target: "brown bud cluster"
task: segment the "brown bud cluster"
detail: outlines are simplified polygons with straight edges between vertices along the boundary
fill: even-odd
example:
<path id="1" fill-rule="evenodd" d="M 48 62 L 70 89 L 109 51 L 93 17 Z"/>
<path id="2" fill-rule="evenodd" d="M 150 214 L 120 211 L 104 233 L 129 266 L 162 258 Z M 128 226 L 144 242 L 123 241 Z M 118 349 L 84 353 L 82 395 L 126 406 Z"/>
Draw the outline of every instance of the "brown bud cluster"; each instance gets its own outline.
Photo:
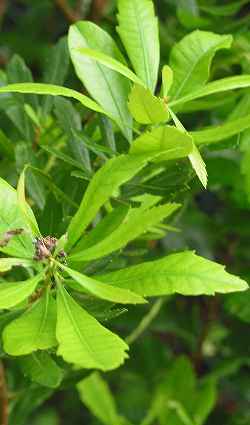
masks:
<path id="1" fill-rule="evenodd" d="M 58 239 L 54 237 L 50 236 L 45 236 L 47 237 L 40 238 L 36 238 L 35 247 L 35 254 L 34 259 L 40 261 L 42 261 L 48 258 L 53 254 L 58 241 Z M 64 258 L 66 257 L 66 254 L 63 250 L 59 252 L 58 256 Z"/>

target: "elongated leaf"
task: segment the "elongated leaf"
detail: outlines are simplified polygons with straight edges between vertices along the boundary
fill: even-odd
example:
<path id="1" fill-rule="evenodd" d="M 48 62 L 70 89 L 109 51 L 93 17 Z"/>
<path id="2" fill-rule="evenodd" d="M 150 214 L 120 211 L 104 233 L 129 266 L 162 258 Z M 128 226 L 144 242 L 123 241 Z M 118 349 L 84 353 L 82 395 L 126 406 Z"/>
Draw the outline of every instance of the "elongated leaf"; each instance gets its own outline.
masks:
<path id="1" fill-rule="evenodd" d="M 186 36 L 178 43 L 174 46 L 171 52 L 169 64 L 174 74 L 174 79 L 169 94 L 172 98 L 177 99 L 203 86 L 208 80 L 211 62 L 217 50 L 230 47 L 232 42 L 232 36 L 228 35 L 218 35 L 210 32 L 200 31 L 195 31 Z"/>
<path id="2" fill-rule="evenodd" d="M 136 73 L 149 89 L 154 92 L 158 77 L 159 59 L 159 46 L 158 23 L 154 13 L 154 8 L 152 0 L 118 0 L 118 19 L 119 25 L 117 30 L 121 38 L 130 60 Z"/>
<path id="3" fill-rule="evenodd" d="M 199 131 L 195 131 L 191 133 L 195 143 L 198 145 L 208 144 L 212 144 L 231 137 L 249 128 L 250 126 L 250 115 L 224 123 L 218 126 L 213 127 L 203 130 Z"/>
<path id="4" fill-rule="evenodd" d="M 73 98 L 79 101 L 81 104 L 90 109 L 97 112 L 106 113 L 98 104 L 88 97 L 74 90 L 64 87 L 56 85 L 51 84 L 33 83 L 21 83 L 17 84 L 12 84 L 0 87 L 0 93 L 9 93 L 13 92 L 20 93 L 34 93 L 40 95 L 44 95 L 61 96 Z"/>
<path id="5" fill-rule="evenodd" d="M 23 171 L 20 176 L 18 183 L 17 189 L 17 193 L 18 203 L 21 210 L 23 214 L 24 218 L 31 230 L 33 234 L 37 236 L 41 236 L 39 228 L 36 219 L 32 210 L 29 206 L 26 201 L 25 194 L 25 171 Z"/>
<path id="6" fill-rule="evenodd" d="M 132 121 L 127 106 L 127 101 L 130 88 L 130 83 L 125 77 L 101 64 L 95 60 L 85 56 L 78 50 L 81 48 L 88 48 L 95 50 L 123 63 L 124 60 L 115 43 L 108 33 L 96 25 L 90 22 L 84 21 L 75 24 L 70 27 L 68 39 L 71 58 L 77 74 L 79 78 L 85 86 L 91 95 L 102 107 L 110 117 L 114 119 L 129 141 L 131 138 L 131 133 Z"/>
<path id="7" fill-rule="evenodd" d="M 162 154 L 157 157 L 156 160 L 168 160 L 180 158 L 184 157 L 191 153 L 193 149 L 193 144 L 191 136 L 189 136 L 187 132 L 185 133 L 173 126 L 162 126 L 152 130 L 151 132 L 147 132 L 137 138 L 133 143 L 130 149 L 130 153 L 136 154 L 150 152 L 162 152 Z"/>
<path id="8" fill-rule="evenodd" d="M 20 363 L 21 368 L 24 375 L 28 377 L 31 381 L 35 382 L 43 386 L 51 388 L 57 388 L 60 384 L 63 378 L 63 371 L 56 363 L 47 352 L 37 352 L 27 356 L 22 357 Z"/>
<path id="9" fill-rule="evenodd" d="M 171 101 L 169 104 L 170 107 L 185 103 L 203 97 L 213 94 L 227 91 L 237 89 L 243 88 L 250 87 L 250 75 L 241 75 L 239 76 L 229 77 L 214 81 L 207 84 L 203 88 L 195 90 L 191 93 L 180 98 L 181 99 Z"/>
<path id="10" fill-rule="evenodd" d="M 88 408 L 103 424 L 108 425 L 122 425 L 115 403 L 115 399 L 114 399 L 110 390 L 107 384 L 98 372 L 94 372 L 86 378 L 81 381 L 77 384 L 77 387 L 81 400 Z"/>
<path id="11" fill-rule="evenodd" d="M 32 294 L 38 284 L 44 277 L 44 273 L 43 272 L 25 281 L 17 282 L 6 282 L 0 284 L 0 309 L 8 309 L 16 305 L 26 299 L 30 295 Z"/>
<path id="12" fill-rule="evenodd" d="M 76 49 L 79 53 L 94 60 L 99 63 L 106 66 L 106 67 L 115 71 L 119 73 L 135 83 L 143 86 L 144 85 L 143 81 L 138 78 L 127 66 L 110 56 L 104 54 L 100 51 L 88 48 L 79 48 L 77 49 Z"/>
<path id="13" fill-rule="evenodd" d="M 207 186 L 207 176 L 206 165 L 196 145 L 194 145 L 193 150 L 189 156 L 190 161 L 194 170 L 199 178 L 199 179 L 204 187 L 205 189 Z"/>
<path id="14" fill-rule="evenodd" d="M 167 65 L 164 65 L 162 69 L 162 91 L 163 97 L 166 97 L 168 94 L 170 90 L 173 83 L 173 79 L 174 77 L 172 69 Z"/>
<path id="15" fill-rule="evenodd" d="M 59 345 L 57 354 L 62 356 L 65 361 L 78 365 L 84 368 L 93 368 L 100 369 L 104 371 L 113 369 L 121 365 L 127 357 L 126 351 L 128 347 L 126 343 L 116 335 L 101 325 L 94 317 L 89 314 L 74 301 L 61 285 L 58 290 L 57 301 L 58 306 L 57 337 Z"/>
<path id="16" fill-rule="evenodd" d="M 69 257 L 70 260 L 74 261 L 87 261 L 99 258 L 109 254 L 123 247 L 136 238 L 145 233 L 152 227 L 160 222 L 169 216 L 180 207 L 180 204 L 176 204 L 167 204 L 149 209 L 144 210 L 144 206 L 141 208 L 135 208 L 131 210 L 125 219 L 116 230 L 103 240 L 88 249 L 76 253 Z"/>
<path id="17" fill-rule="evenodd" d="M 169 116 L 167 106 L 163 99 L 158 98 L 153 95 L 149 90 L 140 85 L 135 85 L 130 93 L 128 106 L 131 113 L 134 119 L 138 122 L 142 124 L 157 124 L 168 121 Z"/>
<path id="18" fill-rule="evenodd" d="M 6 326 L 3 332 L 3 343 L 5 352 L 11 355 L 17 356 L 29 354 L 34 351 L 46 349 L 57 345 L 57 341 L 55 336 L 56 324 L 56 303 L 47 290 L 42 298 L 37 301 L 32 307 L 19 317 Z"/>
<path id="19" fill-rule="evenodd" d="M 225 16 L 231 16 L 235 14 L 241 9 L 244 4 L 249 3 L 249 0 L 237 0 L 239 1 L 234 1 L 229 4 L 221 5 L 217 6 L 209 5 L 201 5 L 200 8 L 203 11 L 214 16 L 221 17 L 225 18 Z"/>
<path id="20" fill-rule="evenodd" d="M 103 276 L 98 276 L 98 279 L 117 286 L 129 289 L 144 296 L 158 296 L 176 293 L 184 295 L 213 295 L 216 293 L 226 293 L 245 290 L 249 287 L 246 282 L 235 276 L 228 273 L 224 270 L 224 266 L 198 256 L 191 252 L 187 251 L 182 253 L 173 254 L 159 260 L 145 263 L 107 274 Z"/>
<path id="21" fill-rule="evenodd" d="M 79 241 L 76 245 L 75 249 L 72 250 L 72 252 L 76 252 L 81 251 L 90 247 L 96 244 L 111 234 L 123 221 L 127 215 L 129 210 L 129 205 L 122 205 L 116 208 L 115 208 L 108 214 L 87 234 L 81 239 Z"/>
<path id="22" fill-rule="evenodd" d="M 79 208 L 77 212 L 71 221 L 68 229 L 69 241 L 67 247 L 71 248 L 80 237 L 85 229 L 94 218 L 101 207 L 117 190 L 122 184 L 129 180 L 145 166 L 147 162 L 151 157 L 151 155 L 145 154 L 139 155 L 121 155 L 106 162 L 104 166 L 98 170 L 92 179 L 85 193 Z"/>
<path id="23" fill-rule="evenodd" d="M 29 259 L 11 258 L 0 258 L 0 273 L 6 272 L 10 270 L 14 267 L 17 266 L 31 268 L 34 264 L 34 262 L 33 261 Z"/>
<path id="24" fill-rule="evenodd" d="M 34 254 L 34 247 L 32 242 L 32 238 L 30 234 L 30 230 L 25 221 L 22 213 L 19 207 L 17 198 L 17 194 L 14 188 L 7 183 L 7 182 L 0 178 L 0 235 L 10 231 L 16 231 L 17 234 L 10 239 L 8 243 L 4 244 L 0 244 L 0 251 L 15 256 L 23 258 L 32 258 Z"/>
<path id="25" fill-rule="evenodd" d="M 112 287 L 112 291 L 110 285 L 102 284 L 104 283 L 98 281 L 78 272 L 67 267 L 63 265 L 59 266 L 74 280 L 77 282 L 84 291 L 94 296 L 108 301 L 124 304 L 139 304 L 146 303 L 146 300 L 134 293 L 129 290 L 121 290 L 120 288 L 116 288 Z M 77 291 L 77 284 L 76 289 Z"/>

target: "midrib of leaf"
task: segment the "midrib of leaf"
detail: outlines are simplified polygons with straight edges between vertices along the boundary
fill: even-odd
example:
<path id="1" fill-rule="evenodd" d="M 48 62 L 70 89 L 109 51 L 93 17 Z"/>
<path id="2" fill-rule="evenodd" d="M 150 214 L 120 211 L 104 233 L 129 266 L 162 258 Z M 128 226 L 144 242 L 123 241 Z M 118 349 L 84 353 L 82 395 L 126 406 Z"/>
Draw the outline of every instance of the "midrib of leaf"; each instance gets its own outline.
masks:
<path id="1" fill-rule="evenodd" d="M 186 76 L 183 81 L 179 87 L 179 88 L 174 96 L 172 100 L 176 99 L 181 91 L 186 82 L 190 77 L 190 76 L 199 62 L 201 62 L 204 56 L 202 55 L 203 56 L 196 61 L 195 61 L 189 72 Z M 219 44 L 221 44 L 221 40 L 220 42 L 216 43 L 216 45 L 212 47 L 206 52 L 203 49 L 203 54 L 206 55 Z"/>
<path id="2" fill-rule="evenodd" d="M 44 312 L 41 322 L 40 320 L 40 325 L 36 336 L 34 337 L 33 342 L 33 343 L 37 344 L 37 341 L 40 334 L 42 333 L 45 326 L 46 321 L 47 317 L 49 301 L 49 294 L 50 293 L 46 292 L 46 300 L 45 305 Z"/>
<path id="3" fill-rule="evenodd" d="M 145 49 L 144 40 L 141 28 L 139 24 L 137 13 L 138 11 L 136 4 L 136 2 L 132 3 L 135 7 L 133 9 L 134 14 L 137 26 L 137 27 L 139 30 L 139 35 L 141 43 L 141 44 L 143 47 L 142 51 L 143 55 L 144 68 L 146 72 L 147 83 L 147 87 L 150 88 L 151 88 L 150 74 L 146 58 L 146 54 Z"/>
<path id="4" fill-rule="evenodd" d="M 115 105 L 118 111 L 120 118 L 120 119 L 124 126 L 124 128 L 126 128 L 128 127 L 126 123 L 124 123 L 123 117 L 120 109 L 119 104 L 116 100 L 116 96 L 113 93 L 112 88 L 109 83 L 108 79 L 106 77 L 105 73 L 97 61 L 96 63 L 97 67 L 103 76 L 104 79 L 109 89 L 113 102 Z"/>
<path id="5" fill-rule="evenodd" d="M 90 356 L 91 356 L 95 359 L 95 354 L 86 340 L 83 339 L 80 329 L 78 327 L 76 322 L 68 305 L 66 298 L 64 294 L 64 290 L 62 289 L 62 285 L 60 282 L 59 288 L 64 304 L 64 306 L 68 314 L 70 320 L 77 334 L 80 341 L 84 347 L 87 346 Z M 94 361 L 102 366 L 103 366 L 101 362 L 98 360 L 97 362 L 96 360 Z"/>

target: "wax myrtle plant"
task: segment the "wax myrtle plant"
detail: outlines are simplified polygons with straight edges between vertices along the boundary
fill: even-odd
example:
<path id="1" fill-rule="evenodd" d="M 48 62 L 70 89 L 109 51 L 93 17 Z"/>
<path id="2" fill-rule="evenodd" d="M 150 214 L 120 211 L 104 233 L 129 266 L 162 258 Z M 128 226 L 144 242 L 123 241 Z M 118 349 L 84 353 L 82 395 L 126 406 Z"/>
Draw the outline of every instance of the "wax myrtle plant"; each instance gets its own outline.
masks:
<path id="1" fill-rule="evenodd" d="M 109 319 L 123 313 L 122 305 L 147 303 L 148 298 L 174 295 L 210 295 L 247 290 L 246 282 L 226 272 L 222 265 L 203 258 L 191 251 L 176 252 L 153 261 L 139 261 L 132 266 L 122 262 L 124 249 L 135 240 L 163 238 L 175 229 L 170 220 L 181 211 L 183 194 L 195 174 L 205 189 L 207 182 L 207 171 L 199 149 L 203 146 L 234 136 L 249 127 L 249 116 L 243 117 L 236 116 L 219 126 L 191 131 L 183 125 L 179 118 L 182 113 L 212 108 L 215 100 L 207 100 L 207 96 L 250 86 L 250 75 L 232 76 L 208 82 L 212 59 L 218 50 L 231 48 L 232 36 L 203 31 L 195 31 L 186 36 L 172 48 L 168 65 L 163 65 L 159 76 L 160 55 L 158 25 L 152 2 L 148 0 L 119 0 L 117 17 L 120 48 L 108 32 L 87 20 L 71 25 L 68 36 L 68 49 L 63 39 L 57 52 L 66 61 L 68 51 L 77 76 L 91 97 L 74 90 L 62 86 L 64 76 L 46 83 L 33 83 L 28 72 L 22 83 L 7 84 L 4 75 L 0 92 L 6 101 L 9 116 L 24 134 L 27 141 L 34 137 L 35 143 L 31 147 L 36 153 L 36 164 L 23 154 L 24 144 L 19 144 L 15 157 L 23 157 L 16 191 L 5 179 L 0 179 L 0 270 L 1 274 L 0 307 L 3 311 L 2 341 L 4 354 L 21 360 L 23 371 L 34 381 L 50 387 L 58 387 L 71 364 L 74 370 L 89 369 L 111 370 L 121 365 L 128 356 L 128 343 L 102 324 L 104 318 Z M 50 190 L 63 202 L 65 220 L 55 234 L 42 222 L 50 210 Z M 77 196 L 59 185 L 60 179 L 53 171 L 55 157 L 71 168 L 69 173 L 79 180 Z M 50 142 L 51 135 L 57 138 L 57 127 L 47 134 L 51 125 L 53 108 L 61 126 L 67 131 L 68 146 L 73 158 L 60 150 L 64 138 L 59 138 L 53 147 Z M 72 105 L 64 99 L 56 98 L 54 104 L 48 95 L 74 98 L 88 111 L 84 131 L 72 112 Z M 173 171 L 181 177 L 181 183 L 156 193 L 150 183 L 169 172 L 170 179 Z M 24 95 L 25 126 L 13 118 L 13 109 L 9 108 L 11 97 Z M 42 171 L 39 165 L 45 153 L 51 155 L 49 167 Z M 25 196 L 25 181 L 27 181 L 27 192 L 37 214 L 37 220 Z M 13 157 L 12 147 L 5 141 L 4 145 L 6 156 Z M 37 187 L 37 174 L 43 176 L 45 187 Z M 44 368 L 50 377 L 40 378 Z M 36 97 L 46 95 L 41 104 Z M 112 262 L 115 257 L 116 261 L 112 271 Z"/>

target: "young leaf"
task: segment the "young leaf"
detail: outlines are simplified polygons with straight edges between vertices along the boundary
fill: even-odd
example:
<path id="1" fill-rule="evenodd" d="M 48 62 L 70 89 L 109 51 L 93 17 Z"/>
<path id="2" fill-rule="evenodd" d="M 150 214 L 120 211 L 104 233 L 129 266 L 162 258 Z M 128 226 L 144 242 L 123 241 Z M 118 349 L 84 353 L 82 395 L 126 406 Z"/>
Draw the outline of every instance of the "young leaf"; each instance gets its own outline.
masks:
<path id="1" fill-rule="evenodd" d="M 219 264 L 198 256 L 192 252 L 187 251 L 181 253 L 173 254 L 159 260 L 144 263 L 97 277 L 101 281 L 124 288 L 130 289 L 143 296 L 158 296 L 176 293 L 184 295 L 213 295 L 216 293 L 227 293 L 246 290 L 248 287 L 247 283 L 239 278 L 226 272 L 223 266 Z"/>
<path id="2" fill-rule="evenodd" d="M 139 78 L 142 80 L 152 93 L 154 92 L 158 77 L 159 60 L 160 50 L 159 45 L 158 24 L 157 19 L 155 16 L 153 2 L 150 0 L 118 0 L 118 19 L 119 25 L 117 29 L 134 69 Z"/>
<path id="3" fill-rule="evenodd" d="M 34 255 L 34 247 L 32 242 L 32 238 L 30 234 L 30 230 L 25 220 L 18 204 L 17 195 L 16 190 L 4 180 L 0 178 L 0 235 L 12 232 L 14 237 L 8 239 L 5 243 L 0 243 L 0 251 L 1 251 L 12 256 L 23 258 L 32 258 Z M 0 241 L 1 242 L 1 236 Z"/>
<path id="4" fill-rule="evenodd" d="M 77 384 L 77 387 L 81 400 L 88 408 L 103 424 L 108 425 L 122 425 L 116 406 L 115 401 L 111 392 L 107 384 L 98 372 L 94 372 L 84 379 Z"/>
<path id="5" fill-rule="evenodd" d="M 98 104 L 88 97 L 74 90 L 64 87 L 58 85 L 37 83 L 18 83 L 16 84 L 12 84 L 0 87 L 0 94 L 3 93 L 32 93 L 40 95 L 62 96 L 67 97 L 73 98 L 77 100 L 84 106 L 94 111 L 106 114 L 106 113 Z"/>
<path id="6" fill-rule="evenodd" d="M 162 99 L 158 98 L 151 93 L 149 89 L 147 89 L 140 85 L 135 85 L 131 91 L 129 98 L 128 107 L 134 119 L 138 122 L 142 124 L 157 124 L 168 121 L 169 116 L 167 106 Z"/>
<path id="7" fill-rule="evenodd" d="M 20 360 L 20 366 L 23 373 L 26 376 L 32 381 L 44 386 L 51 388 L 57 388 L 60 384 L 63 378 L 63 371 L 56 363 L 47 352 L 37 352 L 27 356 L 22 357 Z"/>
<path id="8" fill-rule="evenodd" d="M 232 36 L 228 35 L 219 35 L 209 32 L 201 31 L 197 30 L 186 36 L 178 43 L 173 48 L 171 52 L 169 65 L 173 71 L 174 77 L 173 83 L 169 93 L 172 99 L 177 99 L 188 94 L 201 87 L 206 83 L 208 79 L 211 62 L 217 50 L 230 47 L 232 42 Z"/>
<path id="9" fill-rule="evenodd" d="M 141 304 L 146 303 L 146 300 L 134 293 L 129 290 L 124 290 L 120 288 L 115 288 L 105 284 L 89 277 L 61 264 L 60 267 L 74 280 L 78 283 L 75 289 L 77 290 L 79 286 L 83 291 L 102 299 L 112 302 L 124 304 Z"/>
<path id="10" fill-rule="evenodd" d="M 0 273 L 6 272 L 10 270 L 14 267 L 19 267 L 32 268 L 34 265 L 34 261 L 29 259 L 11 258 L 0 258 Z"/>
<path id="11" fill-rule="evenodd" d="M 57 354 L 63 357 L 65 361 L 75 364 L 84 368 L 95 368 L 105 371 L 113 369 L 121 365 L 128 356 L 126 352 L 128 348 L 127 344 L 116 335 L 104 327 L 92 316 L 77 304 L 60 284 L 58 291 L 57 298 L 57 339 L 59 343 Z"/>
<path id="12" fill-rule="evenodd" d="M 250 76 L 242 74 L 238 76 L 228 77 L 208 83 L 203 87 L 192 92 L 176 100 L 170 101 L 169 106 L 171 107 L 189 102 L 196 99 L 210 95 L 227 91 L 237 89 L 243 88 L 250 87 Z"/>
<path id="13" fill-rule="evenodd" d="M 193 150 L 193 142 L 191 136 L 187 132 L 185 133 L 173 126 L 162 126 L 152 130 L 151 132 L 147 132 L 137 138 L 133 143 L 130 149 L 130 153 L 135 154 L 140 154 L 148 152 L 154 152 L 159 154 L 155 160 L 170 160 L 185 157 Z"/>
<path id="14" fill-rule="evenodd" d="M 163 97 L 167 97 L 173 83 L 173 79 L 174 77 L 172 69 L 167 65 L 164 65 L 162 69 L 162 87 Z"/>
<path id="15" fill-rule="evenodd" d="M 103 167 L 98 170 L 92 179 L 85 193 L 78 210 L 74 217 L 72 219 L 68 228 L 68 232 L 69 240 L 67 246 L 69 250 L 81 236 L 84 231 L 89 224 L 95 217 L 98 211 L 117 190 L 120 186 L 129 180 L 143 168 L 153 155 L 149 154 L 142 154 L 140 155 L 121 155 L 111 159 L 105 163 Z"/>
<path id="16" fill-rule="evenodd" d="M 32 353 L 34 351 L 47 349 L 57 345 L 57 341 L 55 336 L 56 322 L 56 303 L 48 291 L 46 291 L 43 296 L 26 311 L 19 317 L 6 326 L 3 332 L 3 344 L 5 352 L 14 356 L 20 356 Z"/>
<path id="17" fill-rule="evenodd" d="M 207 176 L 206 165 L 201 155 L 199 150 L 195 144 L 193 147 L 193 150 L 189 156 L 189 158 L 193 168 L 195 171 L 199 179 L 204 187 L 205 189 L 207 186 Z"/>
<path id="18" fill-rule="evenodd" d="M 30 228 L 32 232 L 35 236 L 41 236 L 39 228 L 36 219 L 32 210 L 27 203 L 25 197 L 25 171 L 24 169 L 20 176 L 18 183 L 17 189 L 17 193 L 18 203 L 21 210 L 23 214 L 25 220 Z"/>
<path id="19" fill-rule="evenodd" d="M 154 207 L 150 209 L 145 209 L 144 207 L 131 209 L 125 219 L 116 230 L 115 230 L 108 236 L 97 244 L 89 248 L 71 255 L 68 259 L 74 262 L 88 261 L 102 257 L 111 253 L 125 246 L 130 242 L 146 232 L 152 227 L 160 222 L 169 216 L 180 207 L 180 204 L 171 203 L 160 206 Z"/>
<path id="20" fill-rule="evenodd" d="M 68 40 L 71 58 L 77 75 L 93 98 L 98 102 L 110 117 L 114 119 L 127 139 L 131 140 L 131 133 L 132 121 L 127 106 L 127 100 L 130 88 L 130 83 L 126 78 L 106 66 L 101 64 L 95 60 L 84 56 L 78 49 L 87 48 L 93 49 L 121 62 L 125 62 L 115 43 L 109 34 L 93 23 L 85 21 L 81 21 L 71 26 L 69 31 Z"/>
<path id="21" fill-rule="evenodd" d="M 44 272 L 42 272 L 37 275 L 25 281 L 17 282 L 7 282 L 1 283 L 0 288 L 0 309 L 8 309 L 15 306 L 24 300 L 33 293 L 35 289 L 38 284 L 44 277 Z"/>
<path id="22" fill-rule="evenodd" d="M 110 56 L 106 55 L 100 51 L 88 48 L 77 48 L 78 52 L 83 55 L 92 59 L 101 64 L 106 66 L 106 67 L 115 71 L 119 73 L 135 83 L 143 86 L 144 85 L 143 81 L 138 78 L 127 66 Z"/>

